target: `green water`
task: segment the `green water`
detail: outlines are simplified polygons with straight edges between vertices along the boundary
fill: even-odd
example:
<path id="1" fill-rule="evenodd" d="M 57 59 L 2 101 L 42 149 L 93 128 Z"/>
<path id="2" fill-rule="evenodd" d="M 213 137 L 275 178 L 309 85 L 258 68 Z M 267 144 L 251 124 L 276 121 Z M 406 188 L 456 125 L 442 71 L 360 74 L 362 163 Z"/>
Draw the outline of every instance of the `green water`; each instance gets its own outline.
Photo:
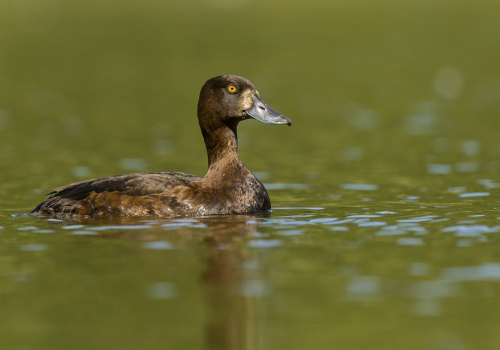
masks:
<path id="1" fill-rule="evenodd" d="M 493 1 L 286 1 L 217 0 L 172 2 L 164 1 L 51 1 L 18 0 L 0 2 L 0 321 L 0 349 L 397 349 L 498 349 L 500 345 L 500 178 L 500 3 Z M 274 209 L 270 215 L 203 218 L 176 220 L 133 219 L 57 221 L 41 218 L 11 216 L 30 212 L 44 197 L 43 190 L 86 179 L 131 172 L 173 170 L 204 176 L 207 158 L 195 115 L 199 89 L 208 78 L 222 74 L 238 74 L 251 80 L 269 106 L 293 120 L 292 127 L 271 126 L 248 120 L 239 126 L 240 157 L 266 183 Z"/>

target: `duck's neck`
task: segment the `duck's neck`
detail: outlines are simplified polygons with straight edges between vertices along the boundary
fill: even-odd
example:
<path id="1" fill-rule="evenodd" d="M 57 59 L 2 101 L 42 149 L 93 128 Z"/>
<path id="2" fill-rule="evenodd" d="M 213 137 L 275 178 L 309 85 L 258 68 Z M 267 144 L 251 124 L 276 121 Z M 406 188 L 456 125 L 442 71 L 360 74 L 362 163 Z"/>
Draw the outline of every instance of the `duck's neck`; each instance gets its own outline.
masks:
<path id="1" fill-rule="evenodd" d="M 217 173 L 229 167 L 233 167 L 242 165 L 238 155 L 237 130 L 237 121 L 230 123 L 226 123 L 222 121 L 218 120 L 215 122 L 213 121 L 208 125 L 204 123 L 200 122 L 200 125 L 206 146 L 208 158 L 208 172 L 206 176 Z"/>

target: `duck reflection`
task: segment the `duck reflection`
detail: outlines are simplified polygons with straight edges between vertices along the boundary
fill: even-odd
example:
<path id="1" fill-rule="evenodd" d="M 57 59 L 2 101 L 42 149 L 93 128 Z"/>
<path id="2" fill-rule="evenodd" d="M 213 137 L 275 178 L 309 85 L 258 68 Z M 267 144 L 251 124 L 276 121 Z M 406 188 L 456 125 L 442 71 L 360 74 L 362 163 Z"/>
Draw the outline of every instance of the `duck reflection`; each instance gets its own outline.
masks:
<path id="1" fill-rule="evenodd" d="M 257 298 L 253 297 L 262 295 L 263 289 L 260 280 L 246 280 L 248 273 L 255 264 L 251 252 L 241 248 L 242 237 L 251 235 L 257 231 L 257 226 L 254 222 L 255 217 L 247 216 L 239 216 L 227 218 L 214 218 L 204 221 L 209 227 L 209 231 L 205 238 L 207 254 L 206 263 L 207 268 L 202 279 L 206 292 L 207 304 L 209 308 L 205 337 L 207 348 L 212 349 L 226 349 L 230 350 L 239 349 L 258 349 L 259 337 L 256 319 Z"/>
<path id="2" fill-rule="evenodd" d="M 205 330 L 205 344 L 207 349 L 228 350 L 243 349 L 247 350 L 260 349 L 257 322 L 257 310 L 259 297 L 266 293 L 266 284 L 259 278 L 258 261 L 255 256 L 255 251 L 246 248 L 244 238 L 256 234 L 259 218 L 269 217 L 269 213 L 260 213 L 256 215 L 243 215 L 197 218 L 196 226 L 202 224 L 206 227 L 201 230 L 190 225 L 178 226 L 171 222 L 165 224 L 165 220 L 140 221 L 136 218 L 92 219 L 86 219 L 80 218 L 71 223 L 83 225 L 94 225 L 99 224 L 107 226 L 111 225 L 116 228 L 119 224 L 127 226 L 148 225 L 154 228 L 161 224 L 167 227 L 175 228 L 169 238 L 174 246 L 183 245 L 194 240 L 202 239 L 203 244 L 199 245 L 197 255 L 203 259 L 203 265 L 207 267 L 200 276 L 200 283 L 203 287 L 208 309 Z M 120 229 L 93 237 L 112 239 L 122 239 L 155 243 L 158 238 L 157 231 L 146 229 L 134 230 Z"/>

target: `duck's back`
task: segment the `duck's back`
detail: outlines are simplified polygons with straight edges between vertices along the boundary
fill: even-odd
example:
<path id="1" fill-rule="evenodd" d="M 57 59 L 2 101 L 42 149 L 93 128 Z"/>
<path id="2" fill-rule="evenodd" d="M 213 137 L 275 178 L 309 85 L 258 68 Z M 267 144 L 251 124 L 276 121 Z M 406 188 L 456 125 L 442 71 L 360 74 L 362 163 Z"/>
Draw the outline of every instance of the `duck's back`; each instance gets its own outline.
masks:
<path id="1" fill-rule="evenodd" d="M 154 172 L 150 173 L 139 173 L 107 177 L 70 184 L 62 187 L 52 189 L 48 195 L 52 195 L 37 206 L 31 213 L 36 214 L 74 214 L 94 216 L 109 215 L 149 215 L 156 211 L 159 204 L 166 210 L 179 206 L 176 199 L 172 194 L 180 189 L 192 187 L 194 183 L 201 181 L 201 178 L 193 175 L 176 172 Z"/>

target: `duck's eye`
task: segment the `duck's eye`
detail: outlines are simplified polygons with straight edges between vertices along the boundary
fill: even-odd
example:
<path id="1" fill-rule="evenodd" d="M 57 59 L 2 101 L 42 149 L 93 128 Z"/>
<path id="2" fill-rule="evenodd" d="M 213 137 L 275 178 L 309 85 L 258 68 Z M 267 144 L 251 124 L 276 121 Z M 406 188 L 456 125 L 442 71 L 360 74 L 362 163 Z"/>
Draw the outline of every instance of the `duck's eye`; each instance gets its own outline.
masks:
<path id="1" fill-rule="evenodd" d="M 238 90 L 237 89 L 235 86 L 231 85 L 227 88 L 228 92 L 233 93 L 234 93 Z"/>

